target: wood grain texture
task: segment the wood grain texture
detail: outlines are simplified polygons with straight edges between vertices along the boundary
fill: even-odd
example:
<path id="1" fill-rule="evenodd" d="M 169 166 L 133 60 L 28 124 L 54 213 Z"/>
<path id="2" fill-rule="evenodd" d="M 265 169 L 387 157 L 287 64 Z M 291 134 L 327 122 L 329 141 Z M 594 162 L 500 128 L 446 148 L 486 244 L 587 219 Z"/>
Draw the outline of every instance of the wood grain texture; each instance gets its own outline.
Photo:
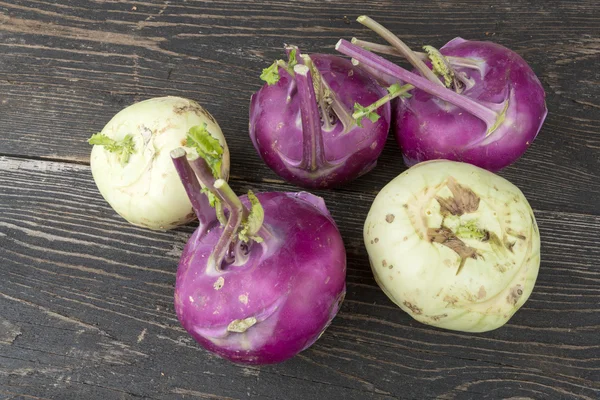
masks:
<path id="1" fill-rule="evenodd" d="M 0 0 L 0 355 L 0 399 L 398 399 L 487 399 L 510 398 L 553 399 L 600 399 L 600 199 L 600 5 L 595 1 L 314 1 L 239 1 Z M 314 346 L 284 364 L 265 367 L 238 367 L 201 350 L 178 324 L 172 304 L 175 271 L 183 246 L 194 229 L 193 224 L 170 232 L 151 232 L 125 224 L 98 194 L 88 167 L 90 149 L 86 140 L 123 107 L 151 96 L 178 95 L 199 100 L 217 119 L 227 137 L 232 159 L 232 185 L 236 191 L 299 190 L 283 182 L 260 161 L 247 135 L 249 96 L 261 86 L 258 76 L 262 68 L 281 56 L 283 43 L 296 44 L 306 51 L 334 53 L 333 47 L 338 38 L 378 39 L 354 20 L 360 14 L 368 14 L 404 38 L 414 49 L 424 44 L 439 46 L 455 37 L 495 41 L 515 50 L 529 62 L 547 90 L 548 118 L 536 141 L 521 160 L 500 173 L 521 188 L 533 206 L 542 236 L 542 268 L 532 297 L 506 326 L 491 333 L 472 335 L 434 329 L 417 323 L 391 303 L 374 283 L 362 241 L 362 225 L 372 199 L 385 183 L 405 169 L 392 136 L 375 170 L 344 188 L 314 192 L 325 199 L 343 235 L 348 254 L 348 295 L 334 323 Z"/>
<path id="2" fill-rule="evenodd" d="M 472 335 L 429 328 L 414 321 L 390 302 L 374 283 L 362 244 L 362 224 L 374 195 L 319 191 L 331 208 L 348 248 L 348 294 L 339 315 L 317 344 L 287 363 L 265 367 L 243 367 L 230 364 L 200 349 L 178 324 L 171 304 L 177 260 L 194 225 L 167 232 L 151 232 L 128 225 L 100 198 L 87 166 L 0 157 L 0 275 L 0 314 L 10 325 L 12 334 L 0 336 L 0 389 L 8 392 L 51 398 L 182 398 L 287 398 L 291 399 L 438 398 L 494 398 L 507 397 L 596 399 L 600 394 L 600 310 L 599 306 L 600 252 L 594 241 L 600 234 L 600 217 L 535 210 L 544 244 L 542 269 L 533 296 L 504 328 L 485 334 Z M 285 185 L 234 182 L 234 190 L 286 190 Z"/>

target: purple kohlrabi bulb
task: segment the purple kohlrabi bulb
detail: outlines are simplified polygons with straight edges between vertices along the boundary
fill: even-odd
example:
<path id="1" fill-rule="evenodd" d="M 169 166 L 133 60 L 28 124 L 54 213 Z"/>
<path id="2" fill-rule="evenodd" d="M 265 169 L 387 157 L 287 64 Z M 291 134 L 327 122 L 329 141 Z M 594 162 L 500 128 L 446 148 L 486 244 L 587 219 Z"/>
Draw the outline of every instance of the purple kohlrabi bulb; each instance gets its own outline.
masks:
<path id="1" fill-rule="evenodd" d="M 338 56 L 322 54 L 301 55 L 295 54 L 295 59 L 272 70 L 277 76 L 274 81 L 265 85 L 251 97 L 249 133 L 255 148 L 263 161 L 277 174 L 289 182 L 306 188 L 325 188 L 342 185 L 370 171 L 374 166 L 383 149 L 390 129 L 391 111 L 388 103 L 371 114 L 371 119 L 365 118 L 357 124 L 352 115 L 356 104 L 366 107 L 387 93 L 377 82 L 361 69 L 352 65 L 351 61 Z"/>
<path id="2" fill-rule="evenodd" d="M 410 94 L 395 101 L 393 129 L 405 162 L 409 166 L 432 159 L 444 159 L 469 163 L 491 171 L 497 171 L 513 163 L 522 156 L 537 136 L 544 122 L 548 112 L 545 101 L 545 92 L 538 78 L 528 64 L 514 51 L 495 43 L 478 41 L 468 41 L 461 38 L 454 39 L 438 50 L 430 46 L 424 46 L 425 53 L 417 53 L 408 48 L 402 41 L 381 25 L 366 16 L 360 16 L 357 20 L 387 40 L 393 46 L 387 46 L 356 40 L 352 44 L 344 40 L 338 42 L 336 49 L 346 55 L 354 58 L 355 62 L 381 80 L 405 84 L 401 90 Z M 416 69 L 412 72 L 406 70 L 386 59 L 370 52 L 367 48 L 380 52 L 404 56 Z"/>
<path id="3" fill-rule="evenodd" d="M 264 210 L 264 224 L 266 234 L 261 243 L 241 244 L 241 248 L 234 250 L 235 258 L 216 270 L 207 264 L 215 245 L 224 229 L 216 224 L 206 232 L 200 229 L 191 237 L 183 252 L 177 273 L 175 292 L 175 310 L 182 325 L 198 343 L 208 350 L 236 363 L 253 364 L 267 364 L 285 361 L 310 346 L 317 340 L 334 318 L 345 295 L 346 256 L 342 238 L 322 199 L 308 193 L 282 193 L 273 192 L 256 194 Z M 247 196 L 241 196 L 242 203 L 249 205 Z"/>
<path id="4" fill-rule="evenodd" d="M 491 42 L 471 41 L 455 38 L 439 50 L 442 55 L 474 60 L 475 66 L 454 66 L 455 73 L 460 75 L 464 81 L 461 94 L 503 114 L 498 126 L 490 132 L 485 121 L 457 106 L 445 102 L 420 89 L 412 90 L 412 98 L 402 98 L 397 103 L 393 125 L 395 136 L 407 165 L 411 166 L 423 161 L 440 158 L 469 163 L 493 171 L 497 171 L 513 163 L 522 156 L 537 136 L 546 117 L 545 92 L 539 80 L 527 63 L 516 53 L 500 45 Z"/>

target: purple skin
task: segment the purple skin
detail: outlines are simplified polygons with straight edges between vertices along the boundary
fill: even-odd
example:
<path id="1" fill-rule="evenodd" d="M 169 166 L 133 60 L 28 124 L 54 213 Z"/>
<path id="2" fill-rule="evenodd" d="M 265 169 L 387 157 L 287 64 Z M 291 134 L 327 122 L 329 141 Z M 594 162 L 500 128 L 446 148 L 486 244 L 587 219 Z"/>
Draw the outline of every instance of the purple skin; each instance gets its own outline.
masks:
<path id="1" fill-rule="evenodd" d="M 461 94 L 480 101 L 499 104 L 508 98 L 509 103 L 504 124 L 486 138 L 486 126 L 485 122 L 459 107 L 444 104 L 435 97 L 419 89 L 412 90 L 413 96 L 409 99 L 402 98 L 396 104 L 393 128 L 396 139 L 402 151 L 405 163 L 409 166 L 428 160 L 442 158 L 470 163 L 492 171 L 497 171 L 513 163 L 524 154 L 539 132 L 547 114 L 544 89 L 535 74 L 524 60 L 516 53 L 500 45 L 488 42 L 467 41 L 457 37 L 439 50 L 444 55 L 478 59 L 482 59 L 483 78 L 478 70 L 464 67 L 454 68 L 458 72 L 463 72 L 475 82 L 474 86 L 465 89 Z"/>
<path id="2" fill-rule="evenodd" d="M 412 72 L 403 69 L 387 60 L 344 40 L 340 41 L 336 47 L 340 52 L 356 59 L 361 65 L 415 86 L 409 98 L 400 98 L 394 105 L 394 115 L 393 130 L 407 166 L 434 159 L 445 159 L 470 163 L 494 172 L 506 167 L 520 158 L 535 139 L 547 115 L 544 90 L 539 80 L 525 61 L 516 53 L 500 45 L 489 42 L 467 41 L 457 37 L 439 50 L 444 55 L 475 61 L 476 67 L 453 65 L 456 74 L 463 74 L 471 81 L 460 94 L 424 78 L 416 69 Z"/>
<path id="3" fill-rule="evenodd" d="M 380 118 L 375 123 L 365 118 L 361 128 L 350 118 L 356 102 L 366 107 L 387 93 L 372 77 L 361 69 L 353 66 L 350 61 L 338 56 L 322 54 L 311 54 L 310 58 L 326 84 L 334 95 L 336 104 L 331 113 L 333 120 L 331 124 L 324 123 L 312 83 L 313 76 L 309 73 L 305 77 L 298 73 L 292 76 L 283 68 L 279 68 L 280 80 L 272 85 L 265 85 L 251 97 L 249 133 L 255 148 L 263 161 L 277 174 L 289 182 L 305 188 L 328 188 L 342 185 L 355 179 L 374 168 L 387 140 L 391 122 L 391 108 L 388 103 L 376 111 Z M 298 56 L 298 64 L 303 64 L 302 58 Z"/>
<path id="4" fill-rule="evenodd" d="M 201 224 L 185 246 L 177 271 L 175 293 L 175 308 L 179 321 L 189 334 L 206 349 L 235 363 L 256 365 L 278 363 L 289 359 L 313 344 L 327 328 L 337 313 L 345 295 L 346 255 L 342 238 L 322 199 L 306 192 L 294 193 L 271 192 L 256 194 L 264 210 L 264 220 L 259 234 L 265 240 L 261 243 L 251 241 L 246 244 L 236 239 L 226 243 L 227 254 L 223 262 L 211 265 L 209 260 L 230 225 L 232 213 L 228 206 L 230 219 L 226 228 L 222 227 L 215 218 L 206 226 Z M 179 154 L 172 158 L 184 183 L 196 179 L 183 168 L 187 160 Z M 190 185 L 189 197 L 205 196 Z M 248 210 L 250 205 L 247 195 L 238 198 Z"/>

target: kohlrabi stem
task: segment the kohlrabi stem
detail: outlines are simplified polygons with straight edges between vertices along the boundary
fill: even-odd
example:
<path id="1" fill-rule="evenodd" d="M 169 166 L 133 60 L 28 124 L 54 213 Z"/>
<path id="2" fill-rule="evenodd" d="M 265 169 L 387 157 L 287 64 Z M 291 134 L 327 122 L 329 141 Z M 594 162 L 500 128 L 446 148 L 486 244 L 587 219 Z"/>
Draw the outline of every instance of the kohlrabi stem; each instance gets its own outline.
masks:
<path id="1" fill-rule="evenodd" d="M 207 196 L 201 192 L 202 188 L 194 171 L 187 160 L 187 152 L 182 148 L 176 148 L 171 151 L 170 155 L 188 197 L 192 205 L 192 207 L 199 221 L 199 225 L 205 230 L 211 222 L 215 221 L 216 217 L 215 211 L 210 205 Z"/>
<path id="2" fill-rule="evenodd" d="M 369 17 L 364 15 L 358 17 L 357 21 L 372 30 L 379 35 L 390 44 L 407 59 L 407 61 L 411 64 L 427 79 L 433 83 L 442 86 L 443 84 L 434 73 L 406 44 L 390 31 Z"/>
<path id="3" fill-rule="evenodd" d="M 305 54 L 300 57 L 302 64 L 308 67 L 309 69 L 314 87 L 315 96 L 318 106 L 322 123 L 322 130 L 328 131 L 332 128 L 328 110 L 327 98 L 332 98 L 325 92 L 329 89 L 322 77 L 319 71 L 314 64 L 310 56 Z"/>
<path id="4" fill-rule="evenodd" d="M 265 224 L 263 223 L 257 233 L 257 236 L 259 236 L 265 241 L 267 241 L 273 237 L 273 233 L 269 230 Z"/>
<path id="5" fill-rule="evenodd" d="M 364 109 L 359 112 L 352 113 L 352 118 L 358 120 L 369 114 L 388 102 L 401 95 L 415 88 L 409 84 L 408 84 L 401 87 L 397 90 L 384 96 Z"/>
<path id="6" fill-rule="evenodd" d="M 208 265 L 217 271 L 220 271 L 222 262 L 226 255 L 230 245 L 235 238 L 243 218 L 245 208 L 237 196 L 229 186 L 225 180 L 221 179 L 217 179 L 214 183 L 214 189 L 221 199 L 226 205 L 229 210 L 229 217 L 222 233 L 214 248 L 212 253 L 208 261 Z"/>
<path id="7" fill-rule="evenodd" d="M 357 59 L 352 59 L 351 61 L 353 65 L 360 68 L 376 79 L 381 86 L 390 86 L 396 83 L 401 83 L 398 79 L 389 75 L 384 74 L 377 70 L 373 68 L 367 66 L 361 63 Z"/>
<path id="8" fill-rule="evenodd" d="M 303 148 L 302 161 L 299 167 L 309 171 L 315 171 L 319 168 L 327 164 L 324 153 L 324 149 L 320 116 L 309 66 L 297 64 L 294 68 L 300 101 L 300 105 L 303 135 Z"/>
<path id="9" fill-rule="evenodd" d="M 204 187 L 216 196 L 216 191 L 214 187 L 215 178 L 209 166 L 205 160 L 201 157 L 198 157 L 188 162 L 192 168 L 200 182 Z M 214 211 L 219 222 L 223 225 L 227 222 L 226 221 L 223 211 L 222 205 L 219 203 L 215 205 Z M 208 196 L 204 196 L 208 200 Z"/>
<path id="10" fill-rule="evenodd" d="M 332 127 L 329 115 L 328 109 L 329 107 L 326 101 L 324 82 L 320 74 L 317 78 L 319 79 L 321 84 L 319 86 L 319 92 L 317 96 L 318 100 L 318 105 L 320 110 L 322 122 L 322 130 L 330 131 Z"/>
<path id="11" fill-rule="evenodd" d="M 296 50 L 296 56 L 298 63 L 301 63 L 301 55 L 298 47 L 294 45 L 285 45 L 284 48 L 286 55 L 289 58 L 290 55 L 293 50 Z"/>
<path id="12" fill-rule="evenodd" d="M 336 50 L 350 57 L 354 58 L 364 65 L 371 67 L 385 74 L 393 76 L 402 81 L 410 84 L 432 95 L 461 108 L 482 120 L 487 124 L 488 131 L 494 128 L 500 115 L 493 110 L 466 96 L 457 93 L 440 85 L 435 84 L 420 76 L 396 65 L 385 58 L 376 55 L 343 39 L 336 44 Z"/>
<path id="13" fill-rule="evenodd" d="M 344 133 L 350 130 L 354 123 L 350 112 L 343 103 L 339 100 L 337 96 L 327 85 L 323 79 L 322 81 L 322 86 L 326 87 L 329 93 L 329 97 L 331 100 L 331 108 L 335 114 L 337 118 L 342 124 L 344 128 Z"/>
<path id="14" fill-rule="evenodd" d="M 352 38 L 351 43 L 373 52 L 383 54 L 403 57 L 403 54 L 401 53 L 395 48 L 391 46 L 361 40 L 356 38 Z M 481 69 L 481 61 L 476 60 L 471 58 L 450 56 L 444 56 L 453 67 L 461 67 L 477 69 Z M 423 61 L 428 61 L 429 57 L 427 53 L 413 51 L 413 53 L 419 57 Z"/>

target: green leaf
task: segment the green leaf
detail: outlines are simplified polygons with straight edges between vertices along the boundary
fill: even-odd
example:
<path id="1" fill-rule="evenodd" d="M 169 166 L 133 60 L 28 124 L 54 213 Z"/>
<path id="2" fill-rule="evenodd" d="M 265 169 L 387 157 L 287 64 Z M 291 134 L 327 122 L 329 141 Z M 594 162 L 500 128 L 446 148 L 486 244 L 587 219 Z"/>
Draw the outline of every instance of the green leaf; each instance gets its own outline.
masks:
<path id="1" fill-rule="evenodd" d="M 116 154 L 122 166 L 127 164 L 131 155 L 135 150 L 132 134 L 127 134 L 121 141 L 116 141 L 101 133 L 97 133 L 88 138 L 88 143 L 92 145 L 99 145 L 104 147 L 108 151 Z"/>
<path id="2" fill-rule="evenodd" d="M 292 49 L 290 52 L 288 62 L 280 59 L 275 61 L 268 67 L 263 70 L 261 76 L 260 75 L 261 80 L 265 81 L 268 85 L 272 85 L 278 82 L 280 78 L 279 71 L 279 67 L 283 68 L 292 76 L 294 76 L 294 66 L 298 64 L 297 55 L 297 49 Z"/>
<path id="3" fill-rule="evenodd" d="M 89 138 L 87 142 L 92 145 L 113 146 L 116 141 L 101 133 L 96 133 Z"/>
<path id="4" fill-rule="evenodd" d="M 263 69 L 261 76 L 260 74 L 260 79 L 264 81 L 269 85 L 272 85 L 278 82 L 280 78 L 278 70 L 279 66 L 279 62 L 275 61 L 272 65 L 267 68 Z"/>
<path id="5" fill-rule="evenodd" d="M 479 228 L 475 220 L 471 220 L 459 226 L 456 231 L 456 236 L 460 238 L 467 239 L 473 239 L 481 241 L 489 237 L 489 233 L 486 231 Z"/>
<path id="6" fill-rule="evenodd" d="M 294 49 L 290 51 L 288 65 L 287 64 L 287 69 L 292 71 L 293 74 L 293 70 L 294 66 L 298 64 L 297 58 L 296 57 L 297 49 Z"/>
<path id="7" fill-rule="evenodd" d="M 357 117 L 355 118 L 356 122 L 359 127 L 363 127 L 362 121 L 365 117 L 370 119 L 372 122 L 376 122 L 379 120 L 380 116 L 376 111 L 369 108 L 370 107 L 364 107 L 358 103 L 354 103 L 354 113 Z"/>
<path id="8" fill-rule="evenodd" d="M 214 208 L 219 201 L 219 200 L 215 194 L 207 188 L 205 187 L 201 189 L 201 193 L 205 194 L 208 198 L 210 206 Z"/>
<path id="9" fill-rule="evenodd" d="M 388 87 L 387 90 L 390 95 L 393 95 L 400 91 L 402 88 L 402 87 L 399 83 L 395 83 Z"/>
<path id="10" fill-rule="evenodd" d="M 444 78 L 444 83 L 447 88 L 451 87 L 454 81 L 454 71 L 450 67 L 445 57 L 435 48 L 427 45 L 422 47 L 427 53 L 432 63 L 434 73 Z"/>
<path id="11" fill-rule="evenodd" d="M 186 146 L 192 149 L 203 159 L 204 159 L 210 168 L 213 175 L 216 179 L 221 178 L 221 171 L 223 152 L 224 150 L 218 139 L 214 138 L 207 129 L 207 124 L 203 122 L 202 126 L 198 125 L 191 127 L 186 138 Z M 221 201 L 212 191 L 207 188 L 203 188 L 202 191 L 208 198 L 210 206 L 216 209 L 217 217 L 223 226 L 227 222 L 223 212 L 223 206 Z"/>
<path id="12" fill-rule="evenodd" d="M 190 128 L 187 137 L 187 146 L 195 150 L 208 164 L 211 169 L 213 176 L 217 179 L 221 178 L 221 169 L 223 152 L 223 148 L 218 140 L 211 135 L 207 128 L 207 124 L 205 123 L 201 126 L 197 125 Z"/>
<path id="13" fill-rule="evenodd" d="M 223 206 L 221 201 L 212 191 L 205 187 L 201 189 L 201 193 L 205 194 L 209 201 L 211 207 L 215 208 L 217 217 L 222 226 L 227 223 L 227 219 L 225 217 L 223 210 Z"/>
<path id="14" fill-rule="evenodd" d="M 248 193 L 248 199 L 251 205 L 251 208 L 247 217 L 244 221 L 242 221 L 241 229 L 238 234 L 239 239 L 245 242 L 253 240 L 259 243 L 263 241 L 261 237 L 257 235 L 264 221 L 264 210 L 258 199 L 251 190 Z"/>
<path id="15" fill-rule="evenodd" d="M 401 96 L 399 97 L 409 98 L 413 95 L 407 92 L 407 86 L 409 85 L 402 86 L 398 83 L 395 83 L 388 87 L 387 90 L 391 98 L 396 97 L 398 97 L 395 95 Z"/>

